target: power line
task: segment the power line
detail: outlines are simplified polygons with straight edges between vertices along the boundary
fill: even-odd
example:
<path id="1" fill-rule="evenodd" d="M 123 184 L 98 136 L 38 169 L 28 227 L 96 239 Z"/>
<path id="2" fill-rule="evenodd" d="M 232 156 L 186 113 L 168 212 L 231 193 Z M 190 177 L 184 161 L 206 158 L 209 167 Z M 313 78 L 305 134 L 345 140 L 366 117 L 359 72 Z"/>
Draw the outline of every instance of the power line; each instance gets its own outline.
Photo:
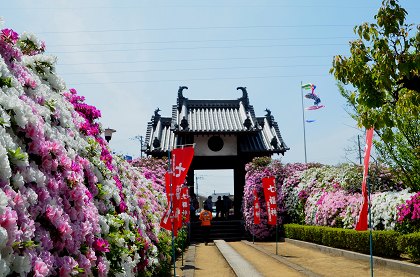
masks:
<path id="1" fill-rule="evenodd" d="M 338 43 L 340 44 L 334 43 L 322 43 L 318 44 L 289 44 L 267 45 L 248 45 L 226 46 L 209 46 L 187 47 L 176 47 L 154 48 L 146 48 L 124 49 L 119 49 L 97 50 L 99 49 L 91 50 L 67 51 L 55 51 L 49 53 L 56 54 L 64 54 L 81 53 L 116 52 L 140 51 L 150 51 L 173 50 L 184 50 L 207 49 L 218 49 L 241 48 L 260 48 L 283 47 L 303 47 L 326 46 L 338 46 L 344 44 Z"/>
<path id="2" fill-rule="evenodd" d="M 74 47 L 91 46 L 114 45 L 129 45 L 152 44 L 161 44 L 184 43 L 192 43 L 225 42 L 230 42 L 253 41 L 277 41 L 300 40 L 305 40 L 309 41 L 314 40 L 342 39 L 353 39 L 353 37 L 315 37 L 311 38 L 305 37 L 296 37 L 294 38 L 255 38 L 233 39 L 219 39 L 197 40 L 182 40 L 160 41 L 154 41 L 132 42 L 121 42 L 99 43 L 72 44 L 59 44 L 53 45 L 49 44 L 47 48 L 54 47 Z"/>
<path id="3" fill-rule="evenodd" d="M 243 80 L 248 79 L 256 79 L 277 78 L 281 78 L 304 77 L 316 77 L 325 76 L 325 74 L 308 74 L 306 75 L 283 75 L 261 76 L 257 76 L 235 77 L 229 77 L 207 78 L 203 78 L 181 79 L 177 79 L 155 80 L 143 80 L 121 81 L 117 81 L 95 82 L 73 83 L 71 84 L 74 85 L 88 85 L 109 84 L 121 84 L 138 83 L 142 83 L 165 82 L 174 82 L 197 81 L 220 80 L 234 80 L 239 79 Z M 67 82 L 70 83 L 72 82 Z"/>
<path id="4" fill-rule="evenodd" d="M 297 56 L 274 56 L 252 57 L 244 57 L 222 58 L 210 58 L 188 59 L 172 59 L 166 60 L 168 59 L 160 60 L 139 60 L 121 61 L 99 62 L 74 63 L 57 63 L 60 65 L 87 65 L 110 64 L 116 64 L 139 63 L 149 63 L 172 62 L 181 62 L 204 61 L 216 61 L 239 60 L 248 60 L 271 59 L 282 59 L 305 58 L 322 58 L 331 57 L 331 55 L 301 55 Z"/>
<path id="5" fill-rule="evenodd" d="M 126 32 L 149 31 L 163 31 L 186 30 L 209 30 L 213 29 L 217 30 L 222 29 L 248 29 L 273 28 L 308 28 L 331 27 L 335 28 L 340 27 L 354 27 L 354 25 L 340 24 L 310 24 L 308 25 L 304 24 L 302 25 L 268 25 L 230 26 L 212 26 L 190 27 L 172 27 L 150 28 L 144 28 L 122 29 L 95 30 L 86 30 L 64 31 L 41 31 L 35 33 L 42 34 L 58 34 L 81 33 L 93 33 Z"/>
<path id="6" fill-rule="evenodd" d="M 197 68 L 189 68 L 167 69 L 159 69 L 137 70 L 128 70 L 114 71 L 92 72 L 80 72 L 66 73 L 62 73 L 62 75 L 75 75 L 98 74 L 105 74 L 128 73 L 151 72 L 162 72 L 179 71 L 212 70 L 238 69 L 254 69 L 273 68 L 296 67 L 318 67 L 331 66 L 329 65 L 274 65 L 272 66 L 241 66 L 223 67 L 219 67 Z"/>

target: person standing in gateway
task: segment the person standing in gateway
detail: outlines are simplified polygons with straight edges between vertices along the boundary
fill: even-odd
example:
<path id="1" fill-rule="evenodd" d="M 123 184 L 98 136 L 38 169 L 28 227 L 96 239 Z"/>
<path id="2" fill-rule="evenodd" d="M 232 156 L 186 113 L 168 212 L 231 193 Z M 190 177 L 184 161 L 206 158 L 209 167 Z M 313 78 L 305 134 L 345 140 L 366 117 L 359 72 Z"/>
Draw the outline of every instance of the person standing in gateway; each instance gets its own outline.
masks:
<path id="1" fill-rule="evenodd" d="M 203 211 L 200 212 L 199 218 L 201 222 L 201 228 L 202 230 L 205 243 L 207 246 L 210 239 L 210 231 L 211 227 L 212 213 L 206 205 L 203 210 Z"/>
<path id="2" fill-rule="evenodd" d="M 208 197 L 204 202 L 204 208 L 208 207 L 206 208 L 210 211 L 212 211 L 213 204 L 212 200 L 212 196 L 208 196 Z"/>

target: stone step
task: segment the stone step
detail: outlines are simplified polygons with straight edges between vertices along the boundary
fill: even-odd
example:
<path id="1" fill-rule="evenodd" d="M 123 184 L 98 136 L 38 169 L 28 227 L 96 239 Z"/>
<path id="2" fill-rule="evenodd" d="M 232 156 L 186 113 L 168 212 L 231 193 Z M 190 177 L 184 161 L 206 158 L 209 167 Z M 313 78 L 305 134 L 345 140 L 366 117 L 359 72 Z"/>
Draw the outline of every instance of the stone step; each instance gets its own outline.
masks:
<path id="1" fill-rule="evenodd" d="M 244 226 L 244 222 L 241 220 L 216 220 L 212 222 L 209 239 L 211 240 L 222 239 L 228 241 L 239 241 L 247 238 L 245 234 Z M 202 223 L 198 222 L 191 223 L 190 236 L 190 240 L 194 242 L 201 242 L 205 240 L 201 231 L 201 224 Z"/>

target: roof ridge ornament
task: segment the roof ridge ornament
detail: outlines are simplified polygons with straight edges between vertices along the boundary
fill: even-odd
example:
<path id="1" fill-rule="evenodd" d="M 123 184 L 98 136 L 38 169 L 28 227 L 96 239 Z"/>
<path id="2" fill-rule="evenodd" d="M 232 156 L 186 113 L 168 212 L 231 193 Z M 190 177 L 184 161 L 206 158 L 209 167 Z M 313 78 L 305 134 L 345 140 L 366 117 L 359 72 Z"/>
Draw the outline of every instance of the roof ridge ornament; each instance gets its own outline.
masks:
<path id="1" fill-rule="evenodd" d="M 265 116 L 269 124 L 270 128 L 273 126 L 274 117 L 271 114 L 271 110 L 270 110 L 267 108 L 264 110 L 268 113 Z"/>
<path id="2" fill-rule="evenodd" d="M 242 100 L 244 104 L 245 109 L 248 110 L 249 104 L 249 100 L 248 96 L 247 89 L 246 87 L 237 87 L 237 90 L 241 90 L 243 94 L 241 98 L 238 99 L 241 100 Z"/>
<path id="3" fill-rule="evenodd" d="M 161 117 L 161 114 L 160 116 L 159 111 L 161 111 L 158 107 L 156 110 L 155 108 L 154 115 L 152 118 L 153 122 L 153 128 L 156 128 L 158 122 Z"/>
<path id="4" fill-rule="evenodd" d="M 161 115 L 160 116 L 159 111 L 161 111 L 159 107 L 156 109 L 155 108 L 154 115 L 156 117 L 160 117 Z"/>
<path id="5" fill-rule="evenodd" d="M 183 118 L 182 118 L 180 126 L 184 129 L 182 130 L 186 130 L 187 129 L 189 125 L 188 121 L 184 115 Z"/>
<path id="6" fill-rule="evenodd" d="M 185 98 L 182 93 L 183 93 L 184 88 L 185 89 L 189 89 L 188 88 L 187 86 L 179 86 L 178 94 L 178 98 Z"/>
<path id="7" fill-rule="evenodd" d="M 278 149 L 278 141 L 276 137 L 273 137 L 271 140 L 270 144 L 276 149 Z"/>
<path id="8" fill-rule="evenodd" d="M 183 91 L 184 89 L 188 89 L 188 87 L 186 86 L 179 86 L 178 93 L 177 105 L 178 111 L 179 112 L 181 111 L 183 103 L 183 100 L 187 99 L 183 96 Z"/>
<path id="9" fill-rule="evenodd" d="M 252 125 L 252 123 L 249 116 L 247 116 L 247 117 L 244 121 L 243 125 L 244 125 L 249 131 Z"/>

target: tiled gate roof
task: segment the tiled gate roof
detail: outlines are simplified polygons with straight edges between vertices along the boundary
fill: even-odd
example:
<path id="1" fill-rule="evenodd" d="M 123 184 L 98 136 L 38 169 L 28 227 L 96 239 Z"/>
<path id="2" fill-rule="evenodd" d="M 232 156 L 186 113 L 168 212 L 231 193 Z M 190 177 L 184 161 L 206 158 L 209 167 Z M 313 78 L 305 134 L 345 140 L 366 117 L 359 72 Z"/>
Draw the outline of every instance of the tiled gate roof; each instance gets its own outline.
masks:
<path id="1" fill-rule="evenodd" d="M 177 104 L 172 107 L 172 117 L 162 117 L 157 109 L 148 124 L 146 138 L 147 154 L 156 154 L 170 150 L 180 144 L 179 137 L 186 135 L 205 134 L 234 135 L 238 136 L 239 151 L 243 153 L 260 153 L 267 154 L 280 153 L 282 154 L 289 149 L 284 142 L 281 136 L 278 125 L 270 111 L 266 110 L 267 114 L 262 117 L 256 117 L 254 111 L 253 106 L 249 104 L 248 94 L 245 88 L 240 87 L 243 93 L 241 98 L 233 100 L 190 100 L 182 95 L 182 90 L 187 87 L 180 87 L 178 93 Z"/>

